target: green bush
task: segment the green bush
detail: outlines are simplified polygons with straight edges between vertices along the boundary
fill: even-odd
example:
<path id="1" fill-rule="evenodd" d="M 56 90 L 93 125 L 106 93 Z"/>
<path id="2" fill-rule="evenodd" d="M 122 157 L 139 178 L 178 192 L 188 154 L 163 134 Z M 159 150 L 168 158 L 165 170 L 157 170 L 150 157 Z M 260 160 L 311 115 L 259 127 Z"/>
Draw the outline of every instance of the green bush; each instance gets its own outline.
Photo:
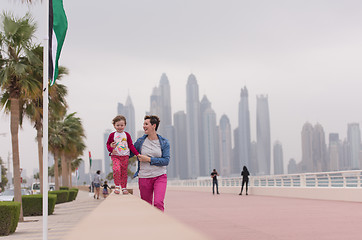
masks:
<path id="1" fill-rule="evenodd" d="M 73 190 L 69 190 L 69 199 L 68 200 L 69 202 L 75 200 L 77 193 L 77 191 Z"/>
<path id="2" fill-rule="evenodd" d="M 43 196 L 42 194 L 37 194 L 35 195 L 26 195 L 22 196 L 22 200 L 23 214 L 25 216 L 41 216 L 42 214 L 43 208 L 42 210 L 43 204 L 42 202 Z M 48 215 L 49 215 L 53 214 L 57 197 L 57 195 L 53 194 L 48 194 Z"/>
<path id="3" fill-rule="evenodd" d="M 75 200 L 79 191 L 79 189 L 77 188 L 72 188 L 69 190 L 73 190 L 76 191 L 76 195 L 74 199 Z"/>
<path id="4" fill-rule="evenodd" d="M 63 190 L 69 190 L 69 187 L 64 186 L 60 186 L 60 188 L 58 189 Z"/>
<path id="5" fill-rule="evenodd" d="M 56 194 L 57 196 L 56 204 L 67 202 L 69 198 L 69 191 L 65 190 L 59 190 L 57 191 L 49 191 L 49 195 L 52 194 Z"/>
<path id="6" fill-rule="evenodd" d="M 10 235 L 8 234 L 15 232 L 16 229 L 18 224 L 20 214 L 20 210 L 21 204 L 18 202 L 0 202 L 0 236 Z"/>

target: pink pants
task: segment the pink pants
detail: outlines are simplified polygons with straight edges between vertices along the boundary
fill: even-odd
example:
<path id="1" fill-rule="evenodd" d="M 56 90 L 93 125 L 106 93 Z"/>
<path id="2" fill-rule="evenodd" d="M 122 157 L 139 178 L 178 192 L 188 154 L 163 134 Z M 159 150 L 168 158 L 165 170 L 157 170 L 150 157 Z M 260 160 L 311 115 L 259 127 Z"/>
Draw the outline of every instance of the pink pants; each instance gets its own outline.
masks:
<path id="1" fill-rule="evenodd" d="M 121 186 L 122 188 L 126 188 L 127 184 L 128 174 L 128 170 L 129 156 L 123 156 L 111 155 L 111 157 L 113 164 L 113 174 L 114 182 L 116 186 Z"/>
<path id="2" fill-rule="evenodd" d="M 139 178 L 139 186 L 141 198 L 142 199 L 150 204 L 154 203 L 154 206 L 162 211 L 164 211 L 164 201 L 167 183 L 167 176 L 168 175 L 164 174 L 157 177 L 151 178 Z"/>

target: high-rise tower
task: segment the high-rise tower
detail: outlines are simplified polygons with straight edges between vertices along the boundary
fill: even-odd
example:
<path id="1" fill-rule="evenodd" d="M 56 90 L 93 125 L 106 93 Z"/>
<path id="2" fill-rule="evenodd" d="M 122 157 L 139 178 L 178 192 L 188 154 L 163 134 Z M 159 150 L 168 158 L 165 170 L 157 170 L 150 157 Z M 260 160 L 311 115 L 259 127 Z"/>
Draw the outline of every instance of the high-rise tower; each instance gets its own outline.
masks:
<path id="1" fill-rule="evenodd" d="M 360 128 L 358 123 L 349 123 L 348 126 L 347 137 L 349 157 L 349 161 L 348 161 L 350 165 L 349 169 L 360 169 L 360 161 L 361 141 L 361 137 Z"/>
<path id="2" fill-rule="evenodd" d="M 303 126 L 301 134 L 302 142 L 302 154 L 301 171 L 304 172 L 313 172 L 314 170 L 313 157 L 313 127 L 311 124 L 307 122 Z"/>
<path id="3" fill-rule="evenodd" d="M 269 111 L 268 102 L 268 95 L 258 95 L 257 98 L 257 119 L 256 117 L 257 123 L 257 154 L 259 173 L 263 175 L 270 175 L 271 150 L 270 129 Z"/>
<path id="4" fill-rule="evenodd" d="M 219 126 L 219 149 L 220 169 L 220 173 L 224 176 L 229 176 L 231 173 L 231 166 L 232 148 L 232 144 L 231 135 L 232 137 L 231 129 L 231 125 L 228 117 L 224 114 L 220 119 Z"/>
<path id="5" fill-rule="evenodd" d="M 136 137 L 135 132 L 135 110 L 130 96 L 128 94 L 125 105 L 121 104 L 123 103 L 118 103 L 117 113 L 120 115 L 122 115 L 127 118 L 126 119 L 127 122 L 125 130 L 126 131 L 131 135 L 133 141 Z"/>
<path id="6" fill-rule="evenodd" d="M 109 135 L 112 131 L 109 129 L 107 129 L 104 133 L 104 139 L 103 143 L 104 149 L 104 170 L 106 177 L 110 172 L 114 171 L 112 169 L 111 162 L 112 164 L 111 157 L 109 156 L 109 152 L 106 146 L 106 145 Z"/>
<path id="7" fill-rule="evenodd" d="M 274 144 L 273 148 L 273 152 L 274 168 L 274 173 L 275 175 L 279 174 L 283 174 L 284 172 L 283 155 L 283 150 L 281 142 L 277 141 Z"/>
<path id="8" fill-rule="evenodd" d="M 187 116 L 186 120 L 187 124 L 187 150 L 188 172 L 190 178 L 195 178 L 199 177 L 200 173 L 200 151 L 199 153 L 200 148 L 199 137 L 201 136 L 200 132 L 200 109 L 199 94 L 199 90 L 196 78 L 192 73 L 188 78 L 186 89 L 186 112 Z"/>
<path id="9" fill-rule="evenodd" d="M 172 124 L 171 102 L 171 96 L 169 80 L 164 72 L 161 77 L 158 89 L 159 89 L 160 99 L 160 117 L 159 115 L 161 122 L 160 127 L 158 131 L 161 135 L 166 133 L 165 129 L 169 128 Z"/>
<path id="10" fill-rule="evenodd" d="M 235 172 L 239 173 L 244 165 L 248 167 L 249 167 L 250 163 L 250 156 L 251 158 L 250 151 L 251 138 L 250 135 L 250 117 L 248 99 L 248 91 L 246 87 L 245 87 L 241 89 L 239 106 L 238 117 L 238 138 L 237 136 L 238 145 L 236 146 L 238 154 L 239 166 L 234 166 L 236 167 Z M 252 169 L 251 172 L 253 172 Z"/>
<path id="11" fill-rule="evenodd" d="M 211 173 L 213 169 L 219 169 L 219 162 L 217 157 L 218 155 L 217 131 L 216 120 L 216 115 L 214 111 L 211 107 L 211 103 L 205 95 L 202 100 L 200 105 L 201 119 L 201 127 L 200 152 L 200 176 L 207 176 Z"/>
<path id="12" fill-rule="evenodd" d="M 313 132 L 313 156 L 314 172 L 324 172 L 328 170 L 328 166 L 327 159 L 326 150 L 325 135 L 324 130 L 320 123 L 316 123 L 314 127 Z"/>
<path id="13" fill-rule="evenodd" d="M 175 158 L 172 160 L 175 162 L 176 170 L 176 176 L 177 176 L 181 179 L 187 179 L 189 175 L 188 173 L 187 148 L 186 119 L 186 115 L 184 111 L 181 111 L 174 113 L 173 120 L 174 118 L 175 139 L 175 143 L 174 147 L 175 151 Z"/>
<path id="14" fill-rule="evenodd" d="M 340 162 L 342 154 L 341 147 L 341 143 L 339 139 L 339 134 L 337 133 L 330 133 L 329 136 L 329 146 L 328 150 L 329 162 L 329 167 L 328 171 L 335 171 L 340 170 Z"/>

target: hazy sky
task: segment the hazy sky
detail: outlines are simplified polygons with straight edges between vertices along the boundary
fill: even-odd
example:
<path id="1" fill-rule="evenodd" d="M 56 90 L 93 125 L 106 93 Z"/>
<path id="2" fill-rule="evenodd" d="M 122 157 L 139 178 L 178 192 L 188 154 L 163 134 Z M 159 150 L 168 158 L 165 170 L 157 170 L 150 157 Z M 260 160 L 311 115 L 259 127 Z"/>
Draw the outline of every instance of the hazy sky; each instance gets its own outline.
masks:
<path id="1" fill-rule="evenodd" d="M 118 101 L 124 103 L 129 92 L 136 111 L 136 125 L 141 131 L 144 113 L 149 110 L 149 99 L 153 87 L 158 85 L 162 73 L 167 73 L 171 87 L 172 112 L 186 110 L 186 83 L 190 72 L 196 75 L 200 91 L 200 99 L 206 94 L 219 119 L 223 113 L 230 118 L 232 129 L 237 127 L 238 106 L 241 88 L 245 86 L 249 89 L 249 102 L 252 140 L 256 140 L 256 95 L 268 93 L 271 125 L 271 141 L 279 140 L 283 144 L 285 168 L 290 158 L 295 158 L 298 163 L 301 159 L 301 130 L 304 123 L 308 121 L 313 124 L 319 122 L 324 128 L 327 142 L 329 132 L 337 132 L 343 140 L 346 136 L 347 124 L 353 122 L 362 123 L 362 114 L 360 107 L 362 100 L 362 58 L 362 1 L 337 0 L 297 1 L 193 0 L 135 0 L 131 1 L 117 0 L 100 1 L 90 0 L 63 0 L 69 24 L 69 28 L 59 64 L 68 67 L 71 73 L 61 82 L 68 86 L 70 112 L 76 112 L 83 120 L 87 136 L 86 144 L 94 159 L 103 158 L 103 134 L 105 129 L 112 128 L 111 121 L 116 114 Z M 21 166 L 28 169 L 28 176 L 37 165 L 37 155 L 34 131 L 29 123 L 25 123 L 23 131 L 19 131 Z M 9 118 L 1 113 L 0 133 L 7 133 L 6 137 L 0 135 L 0 155 L 4 160 L 11 151 Z M 39 44 L 45 34 L 43 6 L 38 3 L 28 8 L 40 26 L 37 35 Z M 0 10 L 10 11 L 19 16 L 25 13 L 28 7 L 13 0 L 1 0 Z"/>

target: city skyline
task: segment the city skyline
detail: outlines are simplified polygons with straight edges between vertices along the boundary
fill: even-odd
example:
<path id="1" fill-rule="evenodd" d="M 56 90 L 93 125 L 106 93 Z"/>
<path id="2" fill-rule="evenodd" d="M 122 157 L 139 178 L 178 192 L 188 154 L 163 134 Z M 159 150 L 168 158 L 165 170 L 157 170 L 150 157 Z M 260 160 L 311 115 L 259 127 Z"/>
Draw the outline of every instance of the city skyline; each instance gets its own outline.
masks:
<path id="1" fill-rule="evenodd" d="M 59 64 L 69 69 L 69 75 L 64 77 L 62 81 L 68 88 L 69 113 L 74 112 L 83 120 L 87 137 L 86 144 L 95 159 L 103 159 L 104 151 L 103 134 L 105 129 L 113 129 L 111 121 L 114 116 L 117 102 L 124 103 L 129 94 L 135 107 L 136 132 L 141 130 L 145 111 L 149 110 L 149 98 L 153 88 L 158 85 L 162 72 L 166 73 L 170 84 L 172 112 L 186 111 L 186 82 L 190 72 L 196 75 L 199 86 L 199 97 L 206 95 L 219 121 L 222 114 L 228 115 L 232 133 L 238 125 L 238 106 L 241 88 L 247 86 L 249 94 L 251 141 L 256 141 L 256 95 L 268 94 L 271 132 L 271 141 L 278 140 L 283 143 L 284 166 L 292 157 L 298 164 L 301 160 L 301 129 L 305 122 L 322 124 L 326 138 L 329 133 L 338 133 L 342 143 L 347 137 L 347 124 L 352 123 L 362 123 L 362 115 L 358 110 L 362 97 L 360 93 L 362 75 L 360 68 L 362 29 L 361 1 L 330 1 L 322 0 L 317 2 L 293 1 L 260 1 L 256 2 L 231 0 L 219 1 L 202 0 L 177 2 L 164 0 L 127 2 L 112 0 L 102 3 L 92 0 L 64 1 L 64 7 L 70 23 Z M 20 164 L 31 172 L 33 167 L 38 165 L 34 130 L 29 122 L 25 119 L 23 129 L 19 131 L 20 155 Z M 40 44 L 45 34 L 43 6 L 38 2 L 29 7 L 18 1 L 3 1 L 0 10 L 13 12 L 17 16 L 23 16 L 29 9 L 38 25 L 35 42 Z M 9 118 L 1 112 L 0 125 L 0 141 L 0 156 L 5 160 L 11 150 Z M 82 159 L 88 160 L 87 151 Z M 84 12 L 84 5 L 89 6 Z"/>

